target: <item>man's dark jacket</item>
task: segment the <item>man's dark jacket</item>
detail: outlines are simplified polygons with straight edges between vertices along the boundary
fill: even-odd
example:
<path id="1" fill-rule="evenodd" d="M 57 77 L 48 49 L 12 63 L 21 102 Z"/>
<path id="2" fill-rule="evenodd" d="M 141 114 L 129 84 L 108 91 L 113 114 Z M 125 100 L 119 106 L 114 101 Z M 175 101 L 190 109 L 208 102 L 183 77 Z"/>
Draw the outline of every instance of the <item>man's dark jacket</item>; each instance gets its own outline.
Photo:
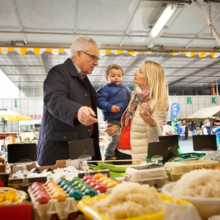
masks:
<path id="1" fill-rule="evenodd" d="M 44 83 L 44 104 L 43 115 L 37 149 L 37 161 L 40 166 L 51 165 L 55 164 L 57 160 L 68 159 L 70 158 L 69 154 L 68 141 L 93 138 L 94 142 L 95 153 L 94 160 L 100 160 L 101 158 L 99 144 L 98 123 L 93 124 L 92 138 L 91 135 L 92 126 L 86 126 L 81 124 L 75 117 L 78 110 L 81 106 L 91 106 L 97 116 L 97 97 L 96 92 L 93 88 L 88 78 L 81 79 L 71 59 L 67 59 L 64 63 L 53 67 L 49 72 Z"/>

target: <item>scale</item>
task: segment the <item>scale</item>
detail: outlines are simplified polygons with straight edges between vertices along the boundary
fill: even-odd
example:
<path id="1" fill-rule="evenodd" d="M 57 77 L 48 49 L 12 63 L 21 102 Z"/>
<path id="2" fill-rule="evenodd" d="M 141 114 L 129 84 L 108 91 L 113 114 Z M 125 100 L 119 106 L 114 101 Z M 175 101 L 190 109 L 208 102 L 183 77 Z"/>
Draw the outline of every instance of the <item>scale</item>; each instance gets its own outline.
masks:
<path id="1" fill-rule="evenodd" d="M 148 144 L 148 159 L 151 158 L 151 161 L 155 162 L 155 164 L 150 164 L 139 166 L 131 167 L 126 169 L 124 180 L 124 181 L 140 183 L 141 184 L 148 184 L 151 186 L 153 186 L 158 189 L 162 188 L 163 185 L 165 185 L 167 179 L 167 175 L 165 169 L 165 168 L 158 164 L 157 164 L 159 160 L 163 160 L 163 158 L 168 156 L 168 153 L 169 143 L 166 139 L 166 141 L 154 142 Z"/>

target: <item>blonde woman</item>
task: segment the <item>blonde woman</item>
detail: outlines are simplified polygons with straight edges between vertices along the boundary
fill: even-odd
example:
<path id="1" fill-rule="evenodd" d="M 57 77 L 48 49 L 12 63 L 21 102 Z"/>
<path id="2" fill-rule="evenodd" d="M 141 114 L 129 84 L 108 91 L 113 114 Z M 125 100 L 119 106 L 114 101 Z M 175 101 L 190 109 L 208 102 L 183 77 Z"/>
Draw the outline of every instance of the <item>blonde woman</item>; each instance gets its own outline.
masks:
<path id="1" fill-rule="evenodd" d="M 134 83 L 138 85 L 131 94 L 129 103 L 127 108 L 122 116 L 121 121 L 122 128 L 121 129 L 121 134 L 117 149 L 116 150 L 116 158 L 121 160 L 126 159 L 141 159 L 142 161 L 146 161 L 147 154 L 148 150 L 148 143 L 158 141 L 158 137 L 162 134 L 164 124 L 167 114 L 169 107 L 168 102 L 168 98 L 165 81 L 165 76 L 164 71 L 161 65 L 157 63 L 150 61 L 145 61 L 141 66 L 138 71 L 134 72 Z M 116 126 L 108 125 L 107 132 L 110 136 L 114 136 L 116 132 Z"/>

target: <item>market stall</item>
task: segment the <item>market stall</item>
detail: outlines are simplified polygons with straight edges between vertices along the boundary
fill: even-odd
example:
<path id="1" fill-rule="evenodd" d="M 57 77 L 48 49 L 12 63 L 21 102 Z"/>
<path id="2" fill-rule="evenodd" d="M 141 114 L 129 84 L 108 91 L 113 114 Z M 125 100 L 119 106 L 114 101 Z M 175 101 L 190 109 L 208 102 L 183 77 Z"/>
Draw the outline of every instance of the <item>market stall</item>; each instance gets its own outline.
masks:
<path id="1" fill-rule="evenodd" d="M 169 143 L 161 139 L 161 142 L 157 142 L 149 144 L 149 154 L 145 161 L 132 160 L 133 165 L 113 165 L 105 162 L 99 161 L 95 164 L 84 159 L 59 161 L 53 166 L 40 167 L 34 162 L 30 162 L 26 165 L 18 166 L 20 164 L 11 162 L 22 158 L 22 154 L 15 156 L 16 152 L 12 145 L 12 150 L 9 155 L 9 160 L 11 167 L 7 182 L 4 178 L 0 183 L 4 188 L 0 188 L 0 210 L 9 205 L 15 206 L 24 204 L 25 200 L 30 199 L 30 203 L 33 207 L 34 219 L 79 219 L 125 219 L 129 218 L 138 219 L 169 219 L 170 213 L 181 215 L 183 220 L 188 215 L 198 220 L 207 219 L 212 216 L 220 213 L 219 205 L 220 199 L 220 194 L 219 187 L 212 191 L 209 187 L 209 182 L 207 179 L 212 177 L 211 184 L 213 186 L 220 183 L 220 173 L 219 168 L 220 156 L 219 152 L 199 153 L 178 154 L 174 157 L 172 156 L 174 152 L 171 148 L 177 148 L 175 144 L 169 147 Z M 194 189 L 202 185 L 205 192 L 201 194 Z M 191 181 L 191 188 L 187 189 L 184 181 Z M 171 159 L 163 164 L 162 159 L 170 155 Z M 31 151 L 29 145 L 27 155 L 31 158 Z M 3 159 L 5 171 L 8 165 Z M 181 209 L 186 206 L 187 209 L 182 214 Z M 166 147 L 167 151 L 161 151 L 161 147 Z M 0 170 L 0 177 L 6 174 Z M 200 208 L 208 204 L 208 208 L 204 209 Z M 30 159 L 35 161 L 36 154 Z M 203 179 L 199 178 L 201 172 L 204 177 Z M 23 147 L 27 146 L 17 145 Z M 181 199 L 174 199 L 176 197 Z"/>
<path id="2" fill-rule="evenodd" d="M 217 0 L 185 0 L 157 1 L 127 0 L 91 1 L 87 0 L 45 1 L 14 0 L 1 2 L 2 10 L 0 22 L 0 63 L 1 69 L 28 98 L 28 102 L 32 101 L 32 96 L 43 96 L 42 84 L 47 74 L 52 67 L 65 61 L 70 55 L 70 47 L 74 37 L 81 35 L 92 36 L 102 44 L 99 50 L 100 59 L 99 64 L 89 78 L 94 88 L 97 89 L 105 83 L 104 70 L 108 65 L 115 63 L 123 67 L 125 73 L 124 84 L 134 88 L 134 74 L 145 60 L 157 62 L 163 66 L 166 76 L 167 90 L 178 90 L 181 94 L 194 88 L 208 88 L 214 84 L 218 89 L 219 77 L 219 48 L 220 44 L 219 31 L 219 13 L 220 7 Z M 171 145 L 166 139 L 148 144 L 148 156 L 144 161 L 137 159 L 126 161 L 134 164 L 117 165 L 120 161 L 99 161 L 93 162 L 79 154 L 80 159 L 56 161 L 56 165 L 40 167 L 36 164 L 36 144 L 32 145 L 32 152 L 29 144 L 11 146 L 13 157 L 0 159 L 0 219 L 69 220 L 80 220 L 89 219 L 102 220 L 119 219 L 140 220 L 144 219 L 153 220 L 186 220 L 194 220 L 209 219 L 216 215 L 220 215 L 220 172 L 219 168 L 220 156 L 218 151 L 199 153 L 178 154 L 178 141 Z M 26 106 L 19 99 L 22 112 L 41 119 L 41 113 L 37 113 L 38 105 Z M 100 136 L 104 145 L 104 136 L 103 131 Z M 77 148 L 84 148 L 84 143 Z M 4 108 L 4 100 L 0 103 Z M 13 110 L 18 107 L 10 106 Z"/>
<path id="3" fill-rule="evenodd" d="M 203 108 L 196 112 L 186 117 L 185 119 L 207 119 L 207 118 L 211 120 L 214 119 L 219 119 L 220 107 L 220 106 L 212 106 L 214 107 Z"/>
<path id="4" fill-rule="evenodd" d="M 19 114 L 19 113 L 8 111 L 0 111 L 0 118 L 4 119 L 4 121 L 28 121 L 32 120 L 32 118 L 24 115 Z M 20 138 L 17 136 L 22 133 L 20 132 L 3 132 L 5 133 L 0 133 L 0 137 L 2 137 L 1 139 L 5 140 L 5 138 L 9 137 L 9 141 L 7 141 L 7 144 L 17 144 L 15 143 L 20 142 L 20 140 L 18 141 L 15 140 Z M 4 125 L 4 131 L 5 129 L 5 123 Z"/>

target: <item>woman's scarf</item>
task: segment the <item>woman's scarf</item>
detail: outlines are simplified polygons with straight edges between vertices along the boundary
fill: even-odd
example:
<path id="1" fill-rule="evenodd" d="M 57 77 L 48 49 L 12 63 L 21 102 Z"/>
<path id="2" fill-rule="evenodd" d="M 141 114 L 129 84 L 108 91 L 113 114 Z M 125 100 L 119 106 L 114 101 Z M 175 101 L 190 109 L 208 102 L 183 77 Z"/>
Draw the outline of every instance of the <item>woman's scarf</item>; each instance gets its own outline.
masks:
<path id="1" fill-rule="evenodd" d="M 142 103 L 147 101 L 150 97 L 149 96 L 150 92 L 148 88 L 142 91 L 140 87 L 138 87 L 140 86 L 136 87 L 135 92 L 135 98 L 133 102 L 132 102 L 130 107 L 127 109 L 125 121 L 125 126 L 127 126 L 129 122 L 129 120 L 133 118 L 134 114 L 139 103 L 141 103 L 142 105 Z"/>

